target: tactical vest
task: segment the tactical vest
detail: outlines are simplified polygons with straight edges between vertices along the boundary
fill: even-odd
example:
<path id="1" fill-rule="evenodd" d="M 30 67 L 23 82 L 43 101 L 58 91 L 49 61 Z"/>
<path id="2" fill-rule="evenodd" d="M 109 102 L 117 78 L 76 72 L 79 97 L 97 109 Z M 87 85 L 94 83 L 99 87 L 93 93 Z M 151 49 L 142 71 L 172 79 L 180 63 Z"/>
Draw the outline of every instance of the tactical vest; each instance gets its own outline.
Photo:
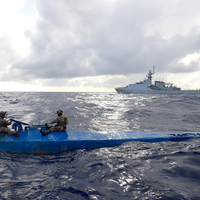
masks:
<path id="1" fill-rule="evenodd" d="M 0 127 L 7 127 L 8 124 L 7 121 L 3 120 L 5 119 L 0 118 Z"/>
<path id="2" fill-rule="evenodd" d="M 68 117 L 67 119 L 66 115 L 58 117 L 60 118 L 57 124 L 59 125 L 57 126 L 62 126 L 63 124 L 63 126 L 68 124 Z"/>

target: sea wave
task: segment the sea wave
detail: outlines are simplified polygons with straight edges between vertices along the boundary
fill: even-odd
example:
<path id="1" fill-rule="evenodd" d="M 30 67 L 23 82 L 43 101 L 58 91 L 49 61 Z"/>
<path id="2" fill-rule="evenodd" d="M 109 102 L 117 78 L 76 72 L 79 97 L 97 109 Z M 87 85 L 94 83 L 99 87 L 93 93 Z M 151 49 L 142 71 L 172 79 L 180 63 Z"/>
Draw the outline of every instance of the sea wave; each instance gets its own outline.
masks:
<path id="1" fill-rule="evenodd" d="M 163 142 L 155 143 L 133 142 L 128 142 L 116 147 L 69 151 L 56 155 L 36 155 L 14 154 L 5 152 L 1 152 L 0 163 L 0 174 L 1 178 L 0 183 L 0 198 L 3 199 L 183 199 L 199 199 L 200 171 L 200 140 L 190 140 L 183 142 Z M 2 92 L 0 95 L 1 110 L 8 111 L 8 118 L 11 117 L 29 124 L 42 124 L 55 118 L 57 109 L 62 109 L 69 119 L 69 123 L 68 130 L 128 131 L 130 130 L 168 132 L 181 131 L 200 132 L 200 125 L 197 121 L 200 117 L 198 110 L 200 102 L 198 95 L 121 95 L 113 93 L 54 93 L 20 92 L 16 93 L 8 92 Z"/>

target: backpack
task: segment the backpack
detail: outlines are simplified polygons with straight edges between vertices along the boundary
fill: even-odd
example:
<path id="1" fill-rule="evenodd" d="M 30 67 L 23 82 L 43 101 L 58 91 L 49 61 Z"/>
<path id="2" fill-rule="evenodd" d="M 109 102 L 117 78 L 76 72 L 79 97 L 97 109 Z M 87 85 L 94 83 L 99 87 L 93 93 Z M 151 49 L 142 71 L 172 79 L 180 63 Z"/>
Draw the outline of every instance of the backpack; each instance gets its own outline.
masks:
<path id="1" fill-rule="evenodd" d="M 64 124 L 67 125 L 68 123 L 68 119 L 66 115 L 64 115 Z"/>

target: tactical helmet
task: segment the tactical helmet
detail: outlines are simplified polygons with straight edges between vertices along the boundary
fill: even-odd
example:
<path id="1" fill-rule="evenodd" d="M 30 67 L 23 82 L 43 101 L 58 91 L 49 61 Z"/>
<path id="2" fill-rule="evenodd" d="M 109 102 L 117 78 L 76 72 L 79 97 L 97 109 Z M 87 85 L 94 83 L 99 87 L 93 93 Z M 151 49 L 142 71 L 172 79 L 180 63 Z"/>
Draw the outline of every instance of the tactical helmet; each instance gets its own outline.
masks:
<path id="1" fill-rule="evenodd" d="M 63 112 L 60 108 L 57 112 L 57 113 L 59 116 L 63 114 Z"/>
<path id="2" fill-rule="evenodd" d="M 5 117 L 6 113 L 7 112 L 1 111 L 0 113 L 0 117 L 3 118 Z"/>

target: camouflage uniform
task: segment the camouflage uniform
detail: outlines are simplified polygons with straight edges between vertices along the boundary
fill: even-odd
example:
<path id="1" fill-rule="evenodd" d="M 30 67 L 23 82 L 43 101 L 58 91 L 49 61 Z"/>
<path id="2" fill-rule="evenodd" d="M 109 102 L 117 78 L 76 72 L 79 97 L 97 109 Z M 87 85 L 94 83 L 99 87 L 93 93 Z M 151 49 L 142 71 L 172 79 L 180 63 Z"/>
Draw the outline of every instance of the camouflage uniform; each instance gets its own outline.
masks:
<path id="1" fill-rule="evenodd" d="M 66 131 L 66 127 L 67 129 L 66 125 L 68 124 L 68 119 L 64 114 L 64 116 L 62 115 L 60 116 L 59 116 L 54 120 L 51 122 L 51 124 L 56 123 L 57 123 L 55 127 L 52 127 L 48 130 L 44 132 L 43 131 L 43 135 L 46 135 L 50 133 L 58 131 L 58 132 L 65 131 Z"/>
<path id="2" fill-rule="evenodd" d="M 9 134 L 11 136 L 19 136 L 19 133 L 18 132 L 14 132 L 12 131 L 8 128 L 6 127 L 9 125 L 11 125 L 11 121 L 9 122 L 8 122 L 2 118 L 4 116 L 1 116 L 0 119 L 0 132 Z"/>

